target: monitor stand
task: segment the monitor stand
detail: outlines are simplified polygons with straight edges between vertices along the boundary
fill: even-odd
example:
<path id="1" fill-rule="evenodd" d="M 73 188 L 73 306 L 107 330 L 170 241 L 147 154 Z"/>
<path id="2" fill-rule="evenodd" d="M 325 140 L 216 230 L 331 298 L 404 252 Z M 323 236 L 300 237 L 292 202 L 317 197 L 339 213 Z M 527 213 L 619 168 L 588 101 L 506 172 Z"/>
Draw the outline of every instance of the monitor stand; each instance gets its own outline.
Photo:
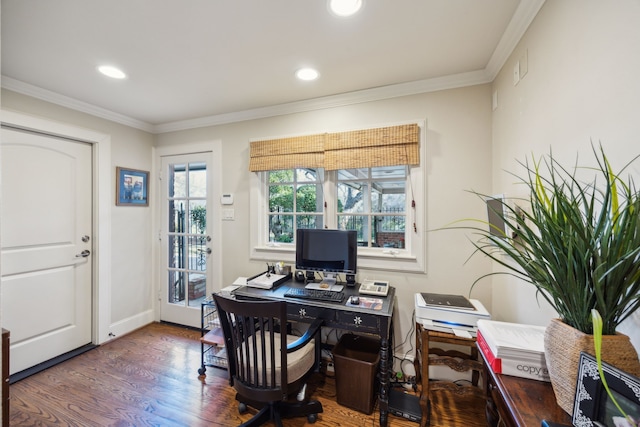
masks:
<path id="1" fill-rule="evenodd" d="M 307 284 L 304 288 L 311 289 L 326 290 L 330 291 L 339 292 L 343 290 L 344 286 L 337 284 L 337 273 L 324 273 L 322 281 L 318 283 L 312 282 Z"/>
<path id="2" fill-rule="evenodd" d="M 337 284 L 337 274 L 335 273 L 323 273 L 323 278 L 321 282 L 320 281 L 321 286 L 323 284 L 326 286 L 330 287 Z"/>

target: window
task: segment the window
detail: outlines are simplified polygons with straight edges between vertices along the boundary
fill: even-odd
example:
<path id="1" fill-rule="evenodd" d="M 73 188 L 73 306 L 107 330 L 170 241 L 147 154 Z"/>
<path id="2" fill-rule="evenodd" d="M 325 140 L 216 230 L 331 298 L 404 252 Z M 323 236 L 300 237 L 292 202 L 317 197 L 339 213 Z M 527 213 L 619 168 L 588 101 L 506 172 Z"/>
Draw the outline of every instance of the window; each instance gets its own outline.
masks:
<path id="1" fill-rule="evenodd" d="M 337 170 L 337 229 L 357 230 L 359 246 L 364 247 L 380 247 L 405 248 L 406 192 L 407 166 L 401 166 Z"/>
<path id="2" fill-rule="evenodd" d="M 268 226 L 266 239 L 270 242 L 293 243 L 296 228 L 323 228 L 324 223 L 321 170 L 309 168 L 298 168 L 294 169 L 271 171 L 266 172 L 268 179 L 267 179 L 269 207 L 267 215 Z"/>
<path id="3" fill-rule="evenodd" d="M 423 166 L 424 146 L 418 143 L 424 133 L 417 124 L 392 127 L 252 142 L 250 168 L 253 172 L 251 180 L 251 259 L 292 262 L 295 258 L 295 233 L 298 228 L 331 228 L 357 230 L 358 234 L 358 269 L 394 270 L 424 272 L 425 235 L 424 176 Z M 413 141 L 415 149 L 401 145 L 408 140 Z M 304 168 L 294 164 L 308 162 L 316 162 Z M 307 146 L 314 147 L 309 154 L 304 150 Z M 362 165 L 360 157 L 369 165 Z"/>

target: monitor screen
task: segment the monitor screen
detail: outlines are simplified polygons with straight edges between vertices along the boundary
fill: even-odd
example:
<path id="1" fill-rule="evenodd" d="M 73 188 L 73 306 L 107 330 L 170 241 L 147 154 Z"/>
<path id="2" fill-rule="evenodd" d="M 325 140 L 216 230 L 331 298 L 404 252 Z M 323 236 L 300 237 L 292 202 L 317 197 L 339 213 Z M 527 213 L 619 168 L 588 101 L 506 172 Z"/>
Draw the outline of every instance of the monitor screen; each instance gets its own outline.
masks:
<path id="1" fill-rule="evenodd" d="M 298 229 L 296 236 L 296 269 L 305 270 L 352 274 L 356 274 L 357 250 L 357 232 L 353 230 L 311 229 Z"/>

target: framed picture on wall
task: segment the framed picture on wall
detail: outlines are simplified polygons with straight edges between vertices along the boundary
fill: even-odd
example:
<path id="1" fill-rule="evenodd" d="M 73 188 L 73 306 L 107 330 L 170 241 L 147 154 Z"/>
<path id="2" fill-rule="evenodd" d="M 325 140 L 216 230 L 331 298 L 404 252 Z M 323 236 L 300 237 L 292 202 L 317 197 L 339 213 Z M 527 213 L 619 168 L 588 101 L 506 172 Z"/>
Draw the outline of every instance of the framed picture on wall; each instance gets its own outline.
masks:
<path id="1" fill-rule="evenodd" d="M 149 172 L 121 167 L 116 167 L 116 205 L 121 206 L 148 206 Z"/>

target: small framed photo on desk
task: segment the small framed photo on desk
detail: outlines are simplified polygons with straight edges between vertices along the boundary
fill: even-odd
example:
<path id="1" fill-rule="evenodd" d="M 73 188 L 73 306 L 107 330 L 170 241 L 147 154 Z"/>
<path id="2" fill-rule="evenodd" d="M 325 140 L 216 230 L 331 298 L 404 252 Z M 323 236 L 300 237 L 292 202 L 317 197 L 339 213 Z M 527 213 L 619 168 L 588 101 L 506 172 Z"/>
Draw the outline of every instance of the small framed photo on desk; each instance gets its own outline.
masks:
<path id="1" fill-rule="evenodd" d="M 636 424 L 632 424 L 624 417 L 606 392 L 597 367 L 597 362 L 594 356 L 581 351 L 572 422 L 576 426 L 635 427 L 640 420 L 640 379 L 603 362 L 603 369 L 604 377 L 616 401 L 627 415 L 633 419 Z"/>

